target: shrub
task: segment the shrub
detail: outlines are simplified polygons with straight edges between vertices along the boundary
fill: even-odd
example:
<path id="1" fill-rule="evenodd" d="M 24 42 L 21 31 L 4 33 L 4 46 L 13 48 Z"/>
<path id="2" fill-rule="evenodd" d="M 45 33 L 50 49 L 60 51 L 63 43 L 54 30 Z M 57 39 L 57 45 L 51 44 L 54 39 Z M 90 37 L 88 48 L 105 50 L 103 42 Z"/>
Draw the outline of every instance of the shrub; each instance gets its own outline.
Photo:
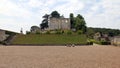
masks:
<path id="1" fill-rule="evenodd" d="M 46 34 L 50 34 L 50 31 L 47 31 Z"/>
<path id="2" fill-rule="evenodd" d="M 26 31 L 26 33 L 27 35 L 31 33 L 32 32 Z"/>
<path id="3" fill-rule="evenodd" d="M 64 33 L 63 29 L 62 32 L 61 30 L 62 34 Z"/>
<path id="4" fill-rule="evenodd" d="M 67 34 L 70 35 L 72 34 L 72 31 L 68 30 L 70 31 L 67 31 Z"/>
<path id="5" fill-rule="evenodd" d="M 103 45 L 109 45 L 111 43 L 107 41 L 100 41 L 100 44 Z"/>
<path id="6" fill-rule="evenodd" d="M 40 34 L 41 33 L 37 31 L 36 34 Z"/>
<path id="7" fill-rule="evenodd" d="M 79 35 L 83 33 L 83 31 L 79 30 L 77 32 Z"/>
<path id="8" fill-rule="evenodd" d="M 94 40 L 95 39 L 90 39 L 89 38 L 88 43 L 94 44 L 92 43 L 101 44 L 100 41 Z"/>
<path id="9" fill-rule="evenodd" d="M 93 45 L 93 42 L 87 42 L 87 45 Z"/>
<path id="10" fill-rule="evenodd" d="M 60 30 L 56 30 L 55 34 L 62 34 L 64 33 Z"/>
<path id="11" fill-rule="evenodd" d="M 87 41 L 87 45 L 93 45 L 93 40 L 92 39 L 88 39 Z"/>

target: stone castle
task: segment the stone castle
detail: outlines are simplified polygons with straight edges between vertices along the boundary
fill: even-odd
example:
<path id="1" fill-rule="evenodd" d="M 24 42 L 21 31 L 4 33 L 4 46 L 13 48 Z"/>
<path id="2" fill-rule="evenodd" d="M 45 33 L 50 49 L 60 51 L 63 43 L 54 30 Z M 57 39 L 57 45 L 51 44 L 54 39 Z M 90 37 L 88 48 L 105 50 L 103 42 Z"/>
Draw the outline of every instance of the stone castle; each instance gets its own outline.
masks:
<path id="1" fill-rule="evenodd" d="M 70 20 L 69 18 L 65 18 L 61 17 L 59 18 L 49 18 L 48 21 L 48 28 L 46 29 L 50 30 L 54 30 L 58 29 L 65 30 L 70 30 L 70 25 L 71 27 Z"/>
<path id="2" fill-rule="evenodd" d="M 48 27 L 42 30 L 41 28 L 37 26 L 33 26 L 31 27 L 30 32 L 35 33 L 41 31 L 43 31 L 46 30 L 44 31 L 49 30 L 70 30 L 71 29 L 71 25 L 70 20 L 69 18 L 65 18 L 62 16 L 58 18 L 52 17 L 49 15 L 47 20 L 48 22 Z"/>

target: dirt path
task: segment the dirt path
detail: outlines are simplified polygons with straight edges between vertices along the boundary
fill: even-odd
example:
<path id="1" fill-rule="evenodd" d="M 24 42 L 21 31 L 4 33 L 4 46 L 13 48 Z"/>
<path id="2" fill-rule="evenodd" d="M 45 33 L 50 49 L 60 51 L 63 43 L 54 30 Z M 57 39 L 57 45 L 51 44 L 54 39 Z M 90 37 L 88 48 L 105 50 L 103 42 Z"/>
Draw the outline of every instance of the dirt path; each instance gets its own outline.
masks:
<path id="1" fill-rule="evenodd" d="M 108 46 L 80 46 L 74 47 L 56 46 L 0 46 L 0 68 L 120 68 L 120 47 Z"/>

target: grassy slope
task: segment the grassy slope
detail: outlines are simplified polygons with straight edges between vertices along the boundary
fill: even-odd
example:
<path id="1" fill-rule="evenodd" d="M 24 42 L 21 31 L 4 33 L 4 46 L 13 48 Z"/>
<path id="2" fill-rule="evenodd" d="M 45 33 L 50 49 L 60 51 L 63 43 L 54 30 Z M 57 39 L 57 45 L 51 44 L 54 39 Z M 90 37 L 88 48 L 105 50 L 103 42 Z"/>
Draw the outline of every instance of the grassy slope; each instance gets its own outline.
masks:
<path id="1" fill-rule="evenodd" d="M 12 44 L 86 44 L 86 39 L 87 39 L 85 35 L 17 35 L 15 39 L 13 40 Z"/>

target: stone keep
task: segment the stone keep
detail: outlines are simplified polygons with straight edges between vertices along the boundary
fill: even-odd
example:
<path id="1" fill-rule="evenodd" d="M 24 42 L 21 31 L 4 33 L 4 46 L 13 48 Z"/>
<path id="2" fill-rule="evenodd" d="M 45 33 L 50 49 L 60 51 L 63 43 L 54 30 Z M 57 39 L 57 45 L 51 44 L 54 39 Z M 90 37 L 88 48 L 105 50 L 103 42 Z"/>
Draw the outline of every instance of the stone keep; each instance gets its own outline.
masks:
<path id="1" fill-rule="evenodd" d="M 68 18 L 49 18 L 48 21 L 48 30 L 63 29 L 61 30 L 70 30 L 70 19 Z"/>

